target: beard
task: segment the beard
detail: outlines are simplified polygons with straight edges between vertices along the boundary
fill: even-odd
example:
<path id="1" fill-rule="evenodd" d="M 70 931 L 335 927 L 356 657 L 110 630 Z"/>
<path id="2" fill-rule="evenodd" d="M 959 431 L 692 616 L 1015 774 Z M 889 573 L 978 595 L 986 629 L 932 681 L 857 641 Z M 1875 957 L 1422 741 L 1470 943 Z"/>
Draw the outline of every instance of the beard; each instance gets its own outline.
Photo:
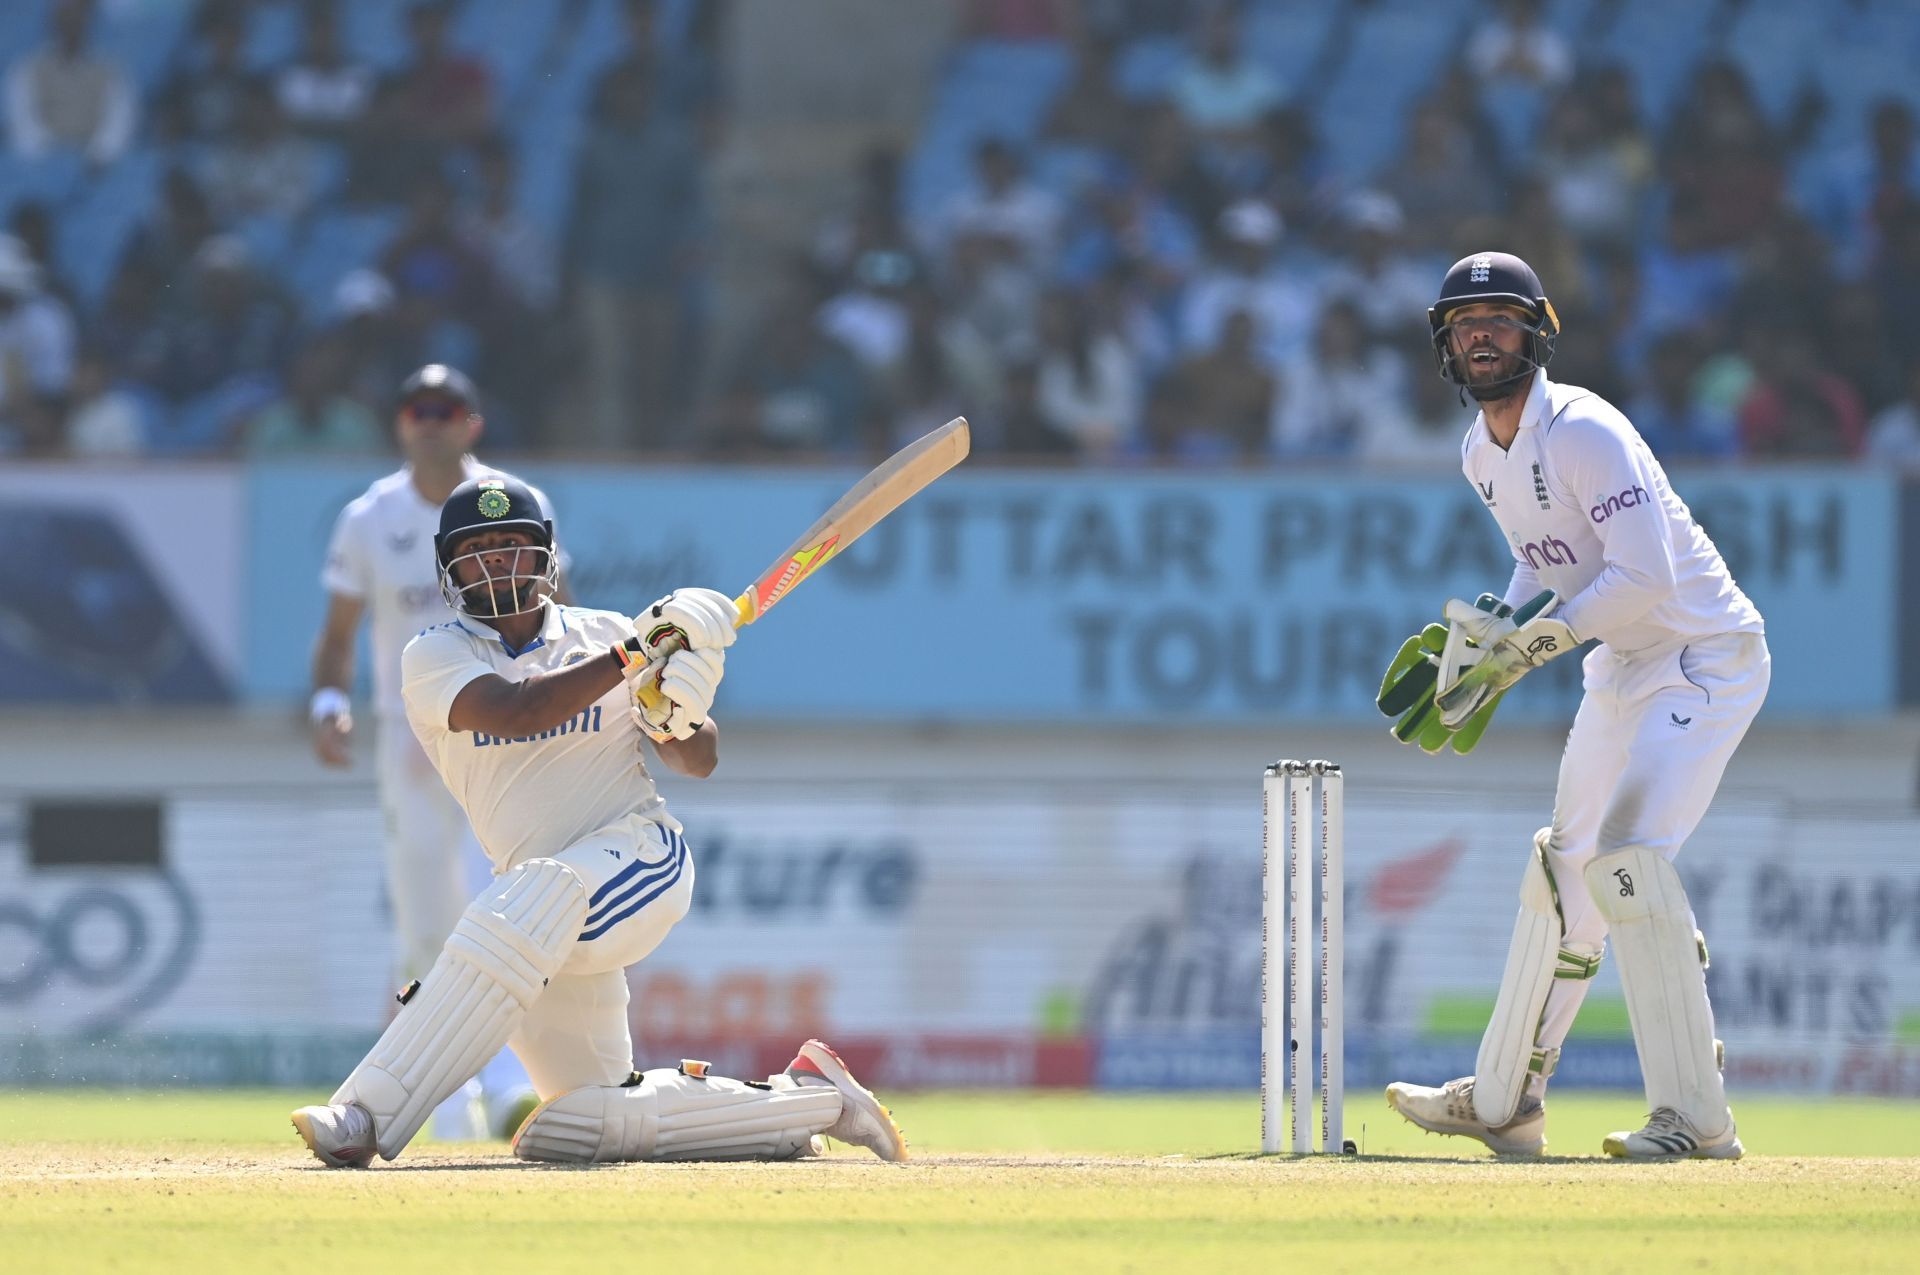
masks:
<path id="1" fill-rule="evenodd" d="M 1534 368 L 1530 361 L 1518 355 L 1496 350 L 1496 360 L 1490 364 L 1476 364 L 1464 356 L 1455 355 L 1465 370 L 1464 387 L 1471 398 L 1483 403 L 1505 400 L 1519 393 L 1527 381 L 1528 375 Z"/>

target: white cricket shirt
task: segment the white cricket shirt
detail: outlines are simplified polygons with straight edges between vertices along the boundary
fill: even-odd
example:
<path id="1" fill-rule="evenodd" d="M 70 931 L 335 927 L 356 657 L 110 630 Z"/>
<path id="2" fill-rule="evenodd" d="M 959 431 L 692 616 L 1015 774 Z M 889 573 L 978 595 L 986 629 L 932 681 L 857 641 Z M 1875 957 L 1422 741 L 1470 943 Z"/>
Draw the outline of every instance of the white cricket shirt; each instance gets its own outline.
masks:
<path id="1" fill-rule="evenodd" d="M 336 520 L 321 580 L 327 592 L 361 600 L 370 612 L 370 645 L 377 717 L 397 721 L 403 713 L 400 679 L 401 652 L 409 640 L 424 628 L 455 618 L 440 594 L 434 538 L 439 526 L 440 508 L 422 496 L 412 481 L 410 467 L 375 481 L 365 493 L 348 504 Z M 465 468 L 468 477 L 495 472 L 469 459 Z M 551 501 L 534 489 L 549 518 L 553 516 Z"/>
<path id="2" fill-rule="evenodd" d="M 1720 553 L 1668 482 L 1662 467 L 1625 416 L 1598 395 L 1583 388 L 1550 383 L 1543 372 L 1535 374 L 1514 443 L 1504 450 L 1489 435 L 1482 412 L 1462 442 L 1462 470 L 1505 534 L 1516 563 L 1504 600 L 1513 606 L 1550 587 L 1563 599 L 1555 614 L 1582 640 L 1597 638 L 1621 654 L 1726 632 L 1763 632 L 1763 618 L 1734 581 Z"/>
<path id="3" fill-rule="evenodd" d="M 635 635 L 633 620 L 618 613 L 548 604 L 541 633 L 524 649 L 513 651 L 495 630 L 465 616 L 424 630 L 407 643 L 401 661 L 406 716 L 443 781 L 461 806 L 489 858 L 500 872 L 530 858 L 548 856 L 631 813 L 677 829 L 643 761 L 641 732 L 628 708 L 628 691 L 622 682 L 571 720 L 527 738 L 507 738 L 449 729 L 448 714 L 454 699 L 470 682 L 491 672 L 514 682 L 605 654 L 609 647 Z"/>

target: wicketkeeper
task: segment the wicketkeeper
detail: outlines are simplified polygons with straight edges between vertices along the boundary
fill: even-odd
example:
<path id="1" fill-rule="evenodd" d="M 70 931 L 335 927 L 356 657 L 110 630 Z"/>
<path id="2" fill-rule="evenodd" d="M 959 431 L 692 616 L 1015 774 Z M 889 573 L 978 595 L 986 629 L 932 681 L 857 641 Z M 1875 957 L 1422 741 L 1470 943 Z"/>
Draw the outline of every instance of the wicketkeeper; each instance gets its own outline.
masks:
<path id="1" fill-rule="evenodd" d="M 1723 1088 L 1706 978 L 1707 949 L 1672 861 L 1709 806 L 1730 759 L 1763 703 L 1771 674 L 1763 622 L 1633 426 L 1615 407 L 1586 389 L 1551 383 L 1544 372 L 1560 335 L 1558 318 L 1532 269 L 1509 253 L 1480 253 L 1454 264 L 1428 314 L 1439 373 L 1479 401 L 1482 410 L 1463 441 L 1463 470 L 1511 546 L 1515 566 L 1502 598 L 1447 602 L 1444 622 L 1409 640 L 1389 669 L 1379 704 L 1398 720 L 1395 736 L 1433 751 L 1471 749 L 1503 693 L 1532 669 L 1595 641 L 1583 664 L 1585 694 L 1563 752 L 1552 825 L 1539 831 L 1525 854 L 1517 921 L 1492 1017 L 1479 1048 L 1475 1074 L 1435 1088 L 1396 1082 L 1386 1090 L 1390 1105 L 1424 1129 L 1476 1138 L 1500 1154 L 1538 1154 L 1545 1146 L 1545 1091 L 1568 1032 L 1611 936 L 1652 1115 L 1642 1129 L 1608 1135 L 1603 1150 L 1633 1159 L 1737 1158 L 1743 1153 Z"/>

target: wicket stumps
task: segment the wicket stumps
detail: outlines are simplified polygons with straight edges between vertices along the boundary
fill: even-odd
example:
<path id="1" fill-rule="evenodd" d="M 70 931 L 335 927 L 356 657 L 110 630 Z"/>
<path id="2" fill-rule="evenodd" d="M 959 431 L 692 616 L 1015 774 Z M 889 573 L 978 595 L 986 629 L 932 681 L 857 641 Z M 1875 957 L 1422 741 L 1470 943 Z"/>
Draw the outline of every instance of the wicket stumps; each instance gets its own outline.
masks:
<path id="1" fill-rule="evenodd" d="M 1338 764 L 1327 761 L 1281 760 L 1265 768 L 1263 792 L 1261 1024 L 1261 1151 L 1267 1155 L 1281 1150 L 1282 1087 L 1291 1089 L 1291 1151 L 1300 1154 L 1312 1152 L 1314 1024 L 1311 1017 L 1316 964 L 1318 969 L 1319 1088 L 1321 1093 L 1320 1150 L 1338 1154 L 1345 1148 L 1342 1115 L 1344 1091 L 1343 1009 L 1343 775 Z M 1315 858 L 1318 862 L 1318 959 L 1316 963 L 1312 891 Z M 1285 919 L 1284 991 L 1281 948 L 1276 931 Z M 1317 855 L 1305 847 L 1310 828 L 1317 834 Z"/>

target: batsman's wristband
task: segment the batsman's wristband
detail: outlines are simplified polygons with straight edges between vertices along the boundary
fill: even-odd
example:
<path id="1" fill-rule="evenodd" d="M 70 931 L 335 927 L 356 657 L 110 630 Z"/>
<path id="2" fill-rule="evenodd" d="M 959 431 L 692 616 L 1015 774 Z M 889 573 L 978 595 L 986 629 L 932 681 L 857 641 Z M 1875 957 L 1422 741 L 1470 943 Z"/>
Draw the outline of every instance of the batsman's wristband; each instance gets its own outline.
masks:
<path id="1" fill-rule="evenodd" d="M 332 718 L 348 718 L 351 714 L 351 699 L 347 692 L 341 688 L 328 686 L 317 689 L 312 696 L 309 708 L 311 721 L 316 725 Z"/>

